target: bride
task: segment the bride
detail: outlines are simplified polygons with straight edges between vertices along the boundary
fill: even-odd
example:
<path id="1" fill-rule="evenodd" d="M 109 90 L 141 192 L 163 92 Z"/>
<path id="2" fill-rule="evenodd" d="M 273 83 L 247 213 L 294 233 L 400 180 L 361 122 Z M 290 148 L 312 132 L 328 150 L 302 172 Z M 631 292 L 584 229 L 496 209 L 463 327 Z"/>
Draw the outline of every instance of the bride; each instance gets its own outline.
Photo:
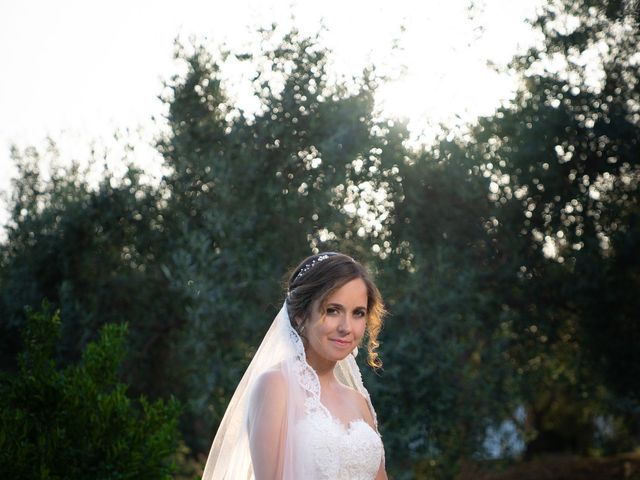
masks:
<path id="1" fill-rule="evenodd" d="M 245 373 L 233 396 L 213 442 L 202 480 L 321 480 L 386 480 L 383 445 L 377 429 L 376 415 L 354 358 L 366 331 L 368 363 L 376 368 L 382 365 L 375 350 L 384 310 L 380 293 L 362 265 L 346 255 L 330 252 L 315 255 L 306 259 L 295 269 L 288 282 L 287 297 Z"/>

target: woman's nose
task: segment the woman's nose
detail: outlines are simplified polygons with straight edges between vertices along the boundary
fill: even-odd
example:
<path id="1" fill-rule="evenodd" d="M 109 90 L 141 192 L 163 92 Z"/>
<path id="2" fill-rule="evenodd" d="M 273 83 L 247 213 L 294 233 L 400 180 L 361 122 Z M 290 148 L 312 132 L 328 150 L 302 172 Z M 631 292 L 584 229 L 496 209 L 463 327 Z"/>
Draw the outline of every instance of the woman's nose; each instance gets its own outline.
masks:
<path id="1" fill-rule="evenodd" d="M 349 333 L 351 330 L 351 319 L 349 315 L 350 314 L 345 314 L 341 316 L 341 320 L 338 326 L 340 331 L 344 333 Z"/>

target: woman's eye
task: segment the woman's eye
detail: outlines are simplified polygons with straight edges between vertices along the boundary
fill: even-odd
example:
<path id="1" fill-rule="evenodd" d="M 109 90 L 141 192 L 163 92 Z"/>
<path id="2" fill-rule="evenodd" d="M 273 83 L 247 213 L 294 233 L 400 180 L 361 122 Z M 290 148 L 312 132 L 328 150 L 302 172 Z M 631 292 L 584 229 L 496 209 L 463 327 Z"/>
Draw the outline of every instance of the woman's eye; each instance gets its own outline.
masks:
<path id="1" fill-rule="evenodd" d="M 337 313 L 339 311 L 335 308 L 329 307 L 328 309 L 327 307 L 326 313 L 329 315 L 333 315 Z"/>
<path id="2" fill-rule="evenodd" d="M 366 312 L 364 310 L 360 310 L 355 312 L 355 316 L 360 317 L 364 317 L 366 316 Z"/>

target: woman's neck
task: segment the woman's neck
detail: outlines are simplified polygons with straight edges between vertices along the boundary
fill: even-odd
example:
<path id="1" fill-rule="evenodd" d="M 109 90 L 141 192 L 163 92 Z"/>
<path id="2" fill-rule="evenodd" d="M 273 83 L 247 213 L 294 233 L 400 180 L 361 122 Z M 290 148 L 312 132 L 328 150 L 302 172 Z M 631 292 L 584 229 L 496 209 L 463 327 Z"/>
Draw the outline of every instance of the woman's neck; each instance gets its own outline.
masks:
<path id="1" fill-rule="evenodd" d="M 329 361 L 325 359 L 317 358 L 307 350 L 307 363 L 313 368 L 317 375 L 320 383 L 321 387 L 327 385 L 336 381 L 334 373 L 334 369 L 336 362 Z"/>

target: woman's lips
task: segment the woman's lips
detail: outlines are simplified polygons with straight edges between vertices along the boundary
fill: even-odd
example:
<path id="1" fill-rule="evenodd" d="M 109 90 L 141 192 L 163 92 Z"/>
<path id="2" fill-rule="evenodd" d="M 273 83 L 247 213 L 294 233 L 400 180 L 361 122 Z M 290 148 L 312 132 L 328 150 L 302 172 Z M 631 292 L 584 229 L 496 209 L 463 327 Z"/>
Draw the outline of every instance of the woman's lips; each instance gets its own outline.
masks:
<path id="1" fill-rule="evenodd" d="M 341 347 L 346 347 L 351 345 L 351 341 L 345 340 L 335 339 L 331 339 L 331 341 Z"/>

